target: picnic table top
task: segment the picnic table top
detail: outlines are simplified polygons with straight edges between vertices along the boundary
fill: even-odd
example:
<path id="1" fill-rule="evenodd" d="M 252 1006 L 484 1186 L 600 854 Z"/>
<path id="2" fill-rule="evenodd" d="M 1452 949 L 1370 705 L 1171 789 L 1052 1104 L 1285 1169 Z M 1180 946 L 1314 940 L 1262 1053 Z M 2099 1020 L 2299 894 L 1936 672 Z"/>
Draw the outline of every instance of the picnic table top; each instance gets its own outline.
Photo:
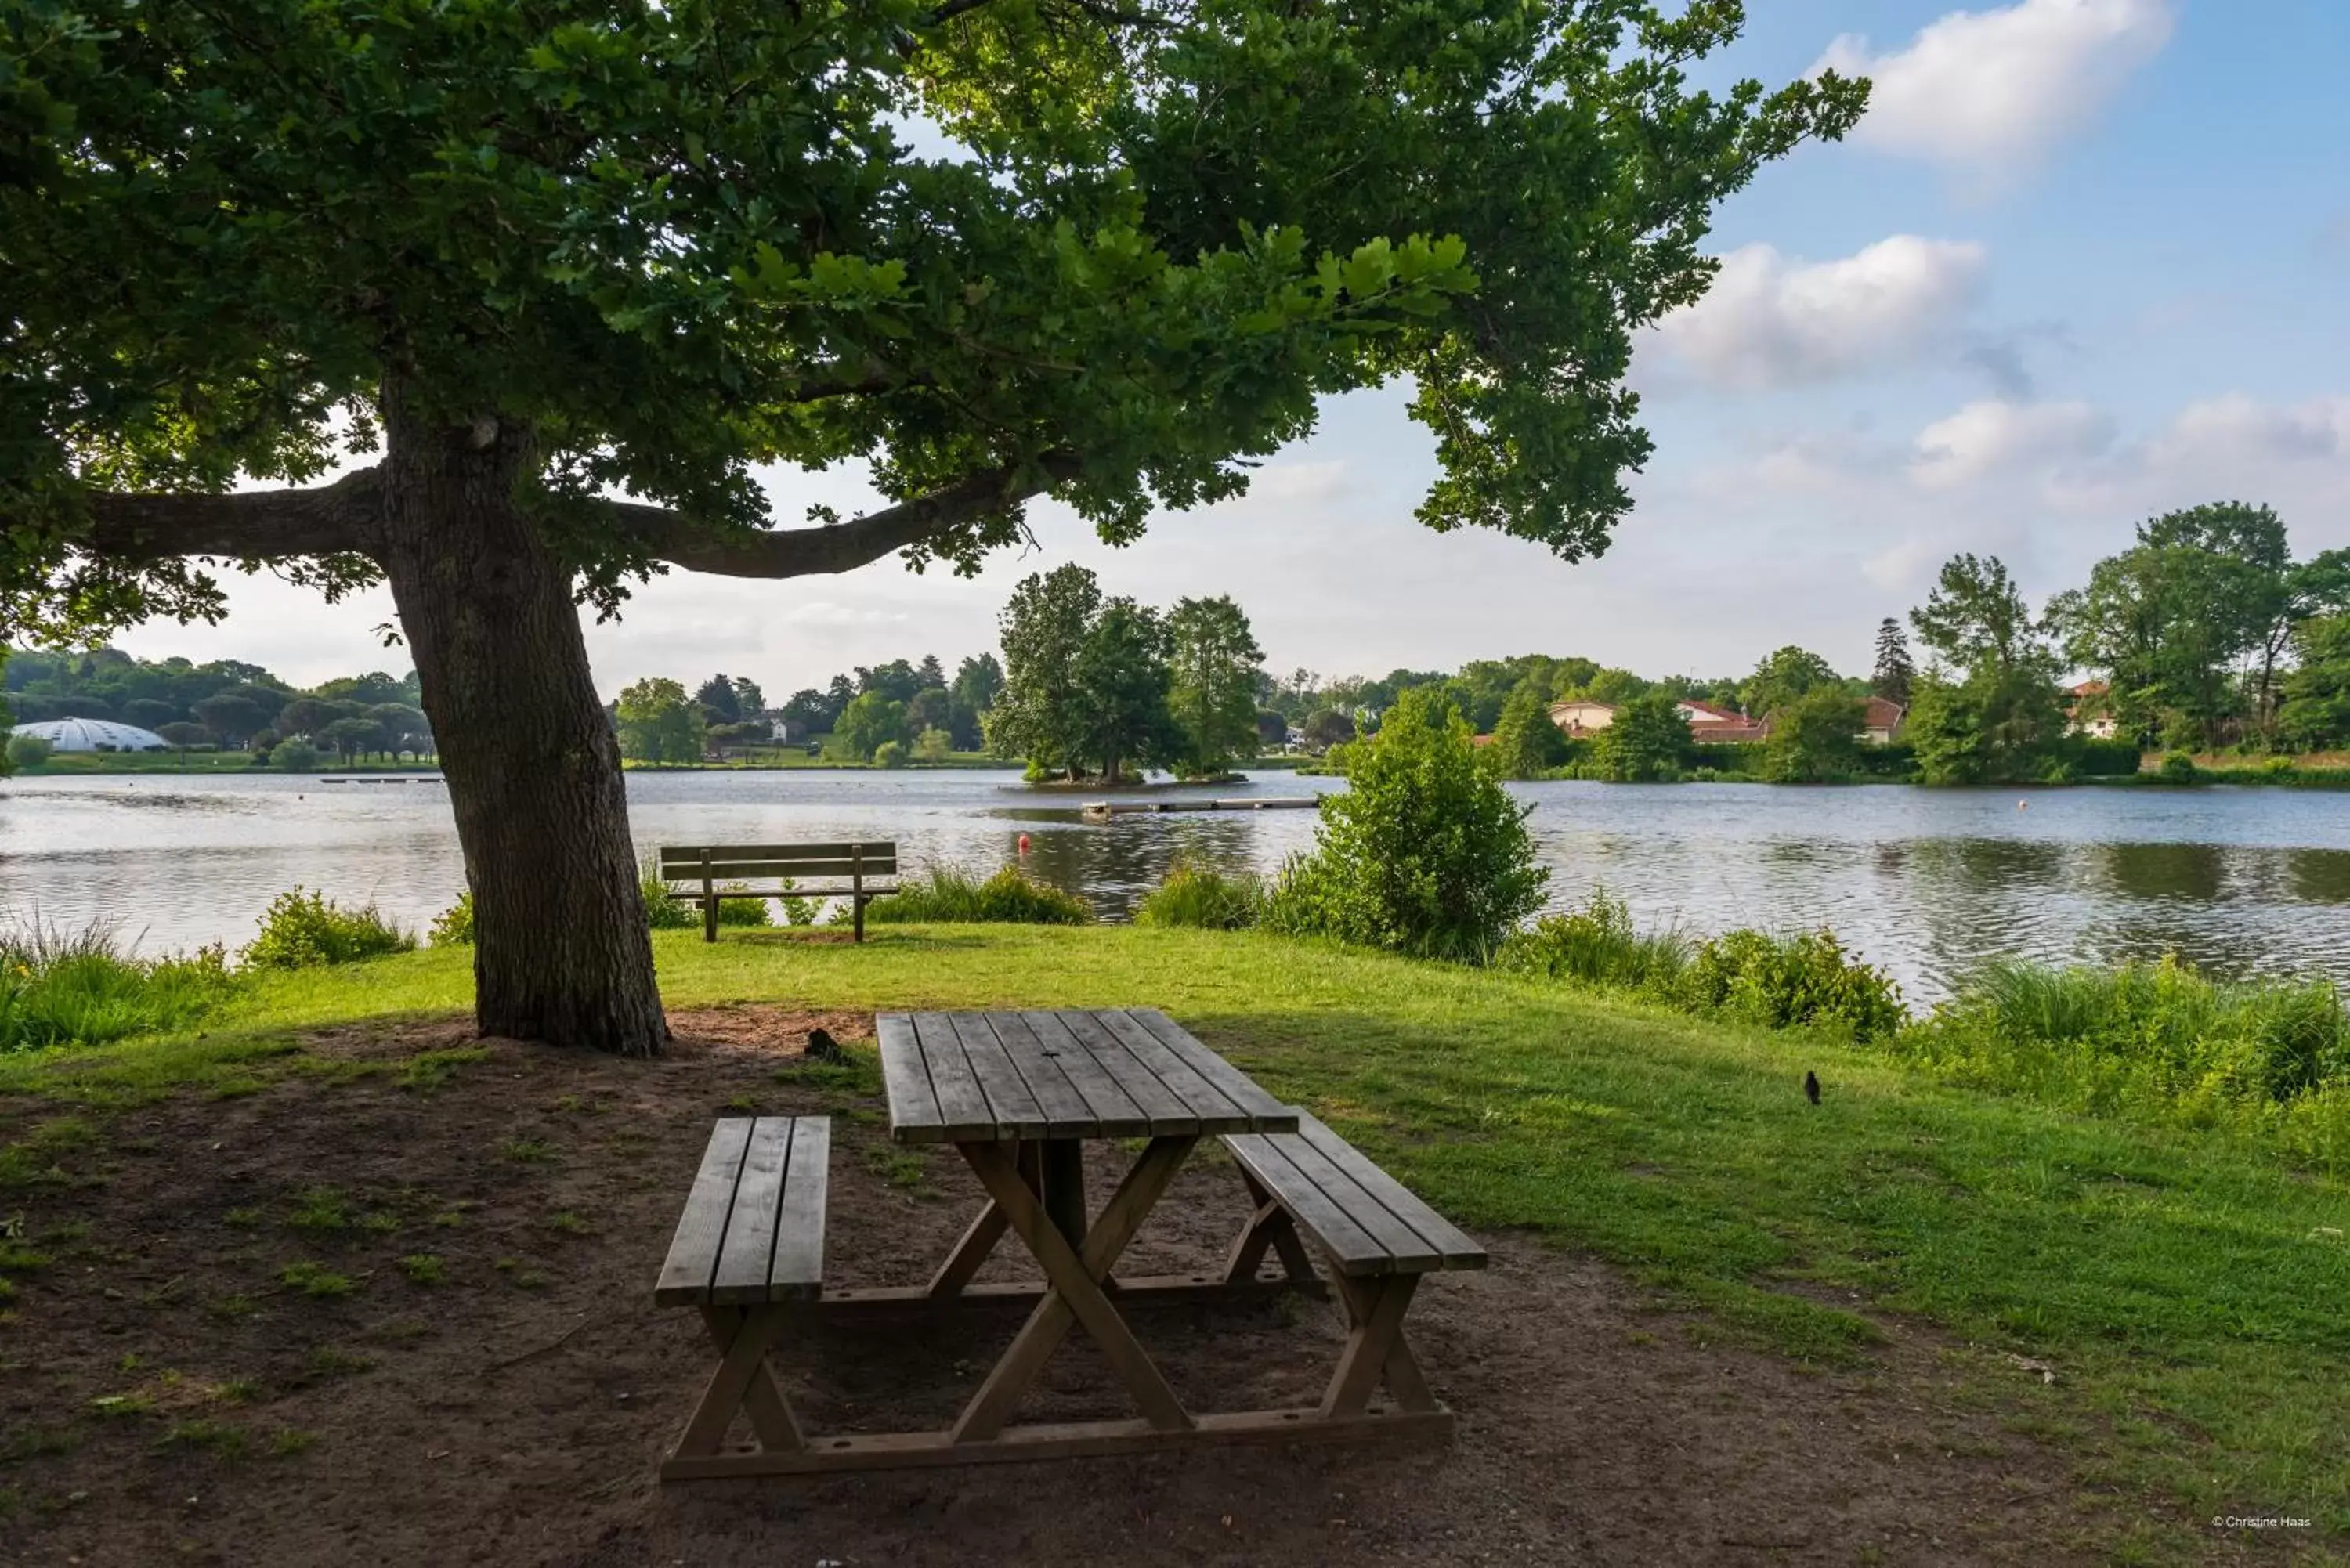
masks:
<path id="1" fill-rule="evenodd" d="M 1088 1010 L 883 1013 L 876 1021 L 894 1139 L 907 1143 L 967 1143 L 1005 1140 L 1180 1136 L 1297 1131 L 1299 1116 L 1155 1008 Z"/>

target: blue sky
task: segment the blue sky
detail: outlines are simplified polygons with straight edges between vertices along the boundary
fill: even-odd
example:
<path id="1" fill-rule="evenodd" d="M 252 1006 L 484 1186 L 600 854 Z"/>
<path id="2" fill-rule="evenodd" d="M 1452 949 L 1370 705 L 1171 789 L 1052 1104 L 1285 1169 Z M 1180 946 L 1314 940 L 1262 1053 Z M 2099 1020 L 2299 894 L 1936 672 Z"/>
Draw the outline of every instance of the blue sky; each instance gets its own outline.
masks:
<path id="1" fill-rule="evenodd" d="M 1633 372 L 1658 448 L 1609 554 L 1576 566 L 1498 536 L 1430 535 L 1410 518 L 1433 463 L 1397 391 L 1332 403 L 1315 437 L 1274 460 L 1245 499 L 1159 520 L 1144 544 L 1111 552 L 1050 504 L 1035 514 L 1041 549 L 963 583 L 882 563 L 844 577 L 758 584 L 675 575 L 640 589 L 622 622 L 588 631 L 598 683 L 608 693 L 642 675 L 750 674 L 778 697 L 853 664 L 933 651 L 949 659 L 993 645 L 995 610 L 1020 576 L 1074 558 L 1146 602 L 1229 591 L 1249 610 L 1274 668 L 1367 673 L 1529 651 L 1583 654 L 1650 673 L 1742 671 L 1789 641 L 1861 670 L 1877 619 L 1916 603 L 1939 561 L 1959 548 L 2002 554 L 2036 597 L 2075 582 L 2149 514 L 2215 498 L 2267 501 L 2282 512 L 2300 552 L 2350 544 L 2350 2 L 2334 0 L 2034 0 L 1962 10 L 1897 0 L 1756 0 L 1748 36 L 1710 70 L 1783 81 L 1826 61 L 1863 67 L 1879 84 L 1870 115 L 1851 140 L 1777 163 L 1721 211 L 1711 247 L 1725 266 L 1708 299 L 1645 336 Z M 214 630 L 154 625 L 118 640 L 140 653 L 251 658 L 298 680 L 395 663 L 366 629 L 391 618 L 388 598 L 335 609 L 265 578 L 236 586 L 231 620 Z M 782 515 L 868 498 L 852 475 L 765 474 Z"/>

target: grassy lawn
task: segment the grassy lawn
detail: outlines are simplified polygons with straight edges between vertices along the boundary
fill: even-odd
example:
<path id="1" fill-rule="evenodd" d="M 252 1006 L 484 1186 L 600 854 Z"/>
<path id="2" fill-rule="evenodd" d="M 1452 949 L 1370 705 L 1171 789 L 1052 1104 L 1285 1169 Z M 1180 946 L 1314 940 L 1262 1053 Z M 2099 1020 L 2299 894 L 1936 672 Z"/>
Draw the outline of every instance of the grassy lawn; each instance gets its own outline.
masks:
<path id="1" fill-rule="evenodd" d="M 2169 1493 L 2194 1517 L 2223 1512 L 2313 1517 L 2320 1538 L 2349 1532 L 2350 1195 L 2340 1182 L 2296 1175 L 2256 1148 L 1957 1093 L 1847 1046 L 1711 1023 L 1499 975 L 1248 935 L 1125 928 L 893 927 L 858 949 L 739 931 L 710 948 L 691 933 L 656 934 L 666 996 L 677 1005 L 773 1000 L 831 1008 L 1159 1004 L 1279 1093 L 1311 1106 L 1445 1211 L 1471 1228 L 1523 1228 L 1616 1262 L 1660 1293 L 1701 1306 L 1722 1329 L 1817 1363 L 1865 1356 L 1879 1313 L 1914 1314 L 1939 1326 L 1975 1395 L 2012 1423 L 2077 1453 L 2080 1483 Z M 260 979 L 201 1034 L 60 1056 L 0 1058 L 0 1093 L 74 1101 L 0 1158 L 0 1190 L 46 1168 L 42 1142 L 73 1138 L 91 1115 L 183 1085 L 230 1094 L 274 1073 L 311 1068 L 297 1035 L 323 1025 L 461 1011 L 472 983 L 466 952 L 429 951 L 349 968 Z M 1825 1085 L 1815 1109 L 1799 1087 L 1807 1068 Z"/>

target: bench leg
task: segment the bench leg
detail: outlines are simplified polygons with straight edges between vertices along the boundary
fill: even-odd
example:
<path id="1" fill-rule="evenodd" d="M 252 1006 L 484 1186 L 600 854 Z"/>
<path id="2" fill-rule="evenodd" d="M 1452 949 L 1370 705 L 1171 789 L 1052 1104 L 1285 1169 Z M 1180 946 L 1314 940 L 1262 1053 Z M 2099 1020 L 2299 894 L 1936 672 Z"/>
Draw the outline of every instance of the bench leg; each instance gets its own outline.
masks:
<path id="1" fill-rule="evenodd" d="M 1324 1417 L 1360 1415 L 1383 1379 L 1399 1407 L 1409 1413 L 1430 1412 L 1440 1408 L 1402 1333 L 1402 1320 L 1421 1277 L 1417 1272 L 1354 1279 L 1334 1270 L 1332 1275 L 1346 1306 L 1351 1325 L 1344 1351 L 1320 1407 Z"/>
<path id="2" fill-rule="evenodd" d="M 1253 1176 L 1244 1170 L 1241 1173 L 1255 1209 L 1227 1254 L 1224 1277 L 1229 1283 L 1253 1282 L 1268 1249 L 1277 1253 L 1287 1279 L 1301 1283 L 1315 1279 L 1312 1263 L 1290 1215 Z"/>
<path id="3" fill-rule="evenodd" d="M 714 943 L 718 937 L 719 917 L 719 900 L 714 897 L 706 897 L 702 901 L 703 921 L 703 931 L 705 942 Z"/>
<path id="4" fill-rule="evenodd" d="M 746 1414 L 763 1450 L 798 1450 L 806 1447 L 805 1437 L 764 1357 L 783 1327 L 787 1314 L 782 1308 L 707 1307 L 702 1313 L 712 1343 L 721 1352 L 721 1360 L 678 1442 L 673 1457 L 701 1457 L 718 1453 L 737 1410 Z"/>

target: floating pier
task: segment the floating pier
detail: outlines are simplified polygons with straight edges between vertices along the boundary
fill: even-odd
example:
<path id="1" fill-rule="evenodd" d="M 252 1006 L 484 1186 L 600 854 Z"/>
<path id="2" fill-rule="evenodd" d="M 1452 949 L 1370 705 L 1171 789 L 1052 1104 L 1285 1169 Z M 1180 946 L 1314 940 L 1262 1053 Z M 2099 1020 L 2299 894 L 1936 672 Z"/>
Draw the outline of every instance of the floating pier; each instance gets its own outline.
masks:
<path id="1" fill-rule="evenodd" d="M 322 776 L 317 781 L 323 784 L 384 784 L 419 783 L 444 783 L 444 775 L 437 774 Z"/>
<path id="2" fill-rule="evenodd" d="M 1086 803 L 1080 809 L 1086 818 L 1106 820 L 1118 815 L 1221 811 L 1236 812 L 1288 809 L 1315 809 L 1320 802 L 1317 796 L 1298 797 L 1250 797 L 1201 800 L 1125 801 L 1097 801 Z"/>

